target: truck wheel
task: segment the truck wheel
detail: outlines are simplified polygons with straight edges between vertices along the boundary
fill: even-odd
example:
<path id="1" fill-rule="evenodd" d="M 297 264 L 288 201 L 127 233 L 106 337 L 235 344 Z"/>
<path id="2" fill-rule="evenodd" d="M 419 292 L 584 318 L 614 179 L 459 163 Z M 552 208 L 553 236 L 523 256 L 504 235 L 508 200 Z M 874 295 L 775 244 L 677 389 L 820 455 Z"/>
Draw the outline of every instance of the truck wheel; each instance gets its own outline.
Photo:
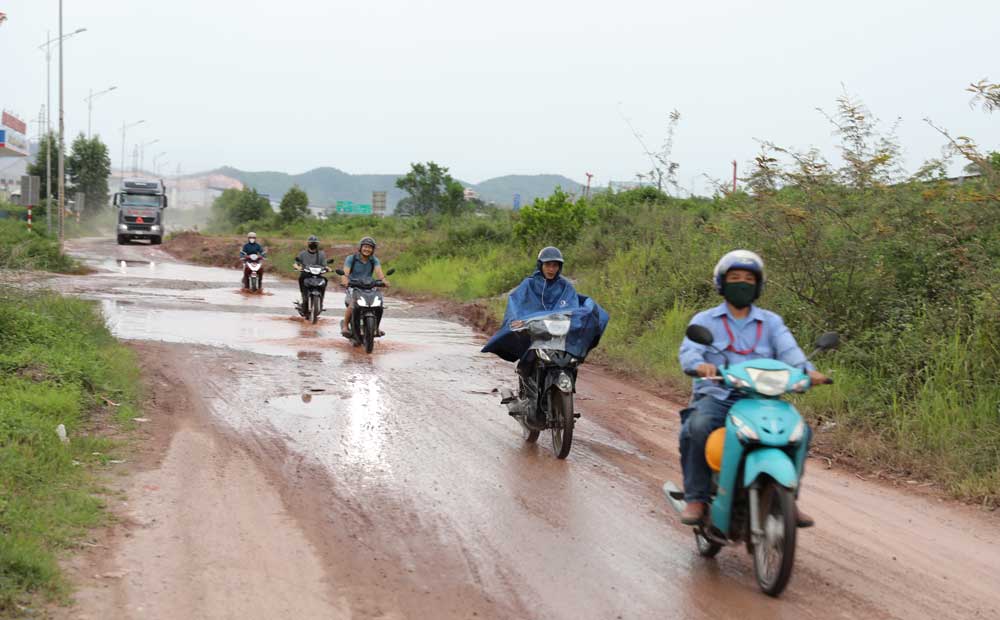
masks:
<path id="1" fill-rule="evenodd" d="M 151 245 L 157 245 L 161 244 L 162 240 L 162 237 L 151 237 Z"/>
<path id="2" fill-rule="evenodd" d="M 124 245 L 128 244 L 128 239 L 127 237 L 122 235 L 118 235 L 117 238 L 117 244 L 120 245 Z"/>

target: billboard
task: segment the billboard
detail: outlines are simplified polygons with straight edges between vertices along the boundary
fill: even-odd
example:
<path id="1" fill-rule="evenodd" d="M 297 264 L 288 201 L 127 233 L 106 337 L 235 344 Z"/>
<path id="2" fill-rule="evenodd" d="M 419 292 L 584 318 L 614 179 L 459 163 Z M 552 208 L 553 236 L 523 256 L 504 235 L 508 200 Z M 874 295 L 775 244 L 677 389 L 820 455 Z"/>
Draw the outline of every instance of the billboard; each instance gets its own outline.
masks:
<path id="1" fill-rule="evenodd" d="M 26 137 L 27 129 L 26 123 L 12 114 L 4 111 L 0 117 L 0 157 L 23 157 L 28 155 L 28 145 Z"/>

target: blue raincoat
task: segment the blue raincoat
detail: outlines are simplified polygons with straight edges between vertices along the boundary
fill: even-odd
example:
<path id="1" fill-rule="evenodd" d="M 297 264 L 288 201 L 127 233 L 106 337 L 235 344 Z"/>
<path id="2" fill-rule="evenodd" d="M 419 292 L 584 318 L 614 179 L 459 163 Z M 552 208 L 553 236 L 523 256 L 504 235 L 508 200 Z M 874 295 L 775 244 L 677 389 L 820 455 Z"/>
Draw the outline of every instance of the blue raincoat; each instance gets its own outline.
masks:
<path id="1" fill-rule="evenodd" d="M 564 277 L 558 276 L 552 281 L 546 280 L 539 269 L 531 276 L 525 279 L 509 296 L 502 327 L 483 347 L 482 352 L 495 354 L 507 361 L 516 362 L 530 349 L 530 339 L 527 333 L 511 331 L 509 325 L 513 320 L 526 320 L 558 312 L 565 312 L 571 315 L 570 331 L 566 338 L 567 352 L 581 359 L 585 357 L 591 349 L 597 346 L 609 320 L 608 314 L 589 297 L 578 294 L 572 284 Z"/>

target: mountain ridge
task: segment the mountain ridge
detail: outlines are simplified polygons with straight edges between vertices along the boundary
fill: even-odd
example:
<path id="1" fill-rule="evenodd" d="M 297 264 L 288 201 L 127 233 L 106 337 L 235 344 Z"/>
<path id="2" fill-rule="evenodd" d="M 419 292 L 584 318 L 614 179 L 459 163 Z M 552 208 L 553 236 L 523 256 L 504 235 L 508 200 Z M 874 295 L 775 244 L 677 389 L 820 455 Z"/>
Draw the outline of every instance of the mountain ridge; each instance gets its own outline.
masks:
<path id="1" fill-rule="evenodd" d="M 351 174 L 332 166 L 321 166 L 295 175 L 278 171 L 246 171 L 230 166 L 224 166 L 209 172 L 230 177 L 269 196 L 271 200 L 277 202 L 288 189 L 296 184 L 309 195 L 311 204 L 318 206 L 333 206 L 337 200 L 347 200 L 359 203 L 371 203 L 372 191 L 387 191 L 388 210 L 392 211 L 397 203 L 408 194 L 395 187 L 395 181 L 403 174 Z M 549 196 L 557 186 L 568 192 L 581 193 L 583 185 L 563 175 L 547 174 L 529 175 L 505 175 L 484 180 L 479 183 L 471 183 L 456 179 L 464 186 L 477 192 L 482 200 L 506 207 L 512 206 L 514 194 L 520 194 L 521 205 L 529 204 L 536 198 Z"/>

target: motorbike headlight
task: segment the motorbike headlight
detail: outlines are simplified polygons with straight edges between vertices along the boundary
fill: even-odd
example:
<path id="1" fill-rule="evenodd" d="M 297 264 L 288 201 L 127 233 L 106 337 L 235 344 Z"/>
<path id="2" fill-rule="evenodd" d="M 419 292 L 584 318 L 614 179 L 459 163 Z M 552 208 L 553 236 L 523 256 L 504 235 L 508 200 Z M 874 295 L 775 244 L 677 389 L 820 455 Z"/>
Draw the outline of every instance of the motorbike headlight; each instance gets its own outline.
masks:
<path id="1" fill-rule="evenodd" d="M 788 441 L 790 443 L 797 443 L 803 438 L 806 426 L 804 420 L 799 420 L 797 425 L 789 436 Z"/>
<path id="2" fill-rule="evenodd" d="M 356 302 L 358 306 L 363 307 L 368 307 L 368 303 L 367 302 L 363 296 L 360 295 L 356 297 Z"/>
<path id="3" fill-rule="evenodd" d="M 547 352 L 543 349 L 537 349 L 537 353 L 538 357 L 547 362 L 552 362 L 551 358 Z"/>
<path id="4" fill-rule="evenodd" d="M 756 432 L 739 417 L 732 415 L 730 417 L 737 429 L 737 437 L 744 440 L 759 441 L 759 437 Z"/>
<path id="5" fill-rule="evenodd" d="M 371 304 L 372 307 L 378 307 L 382 305 L 382 299 L 379 297 L 374 297 Z"/>
<path id="6" fill-rule="evenodd" d="M 783 394 L 787 391 L 790 374 L 789 370 L 767 370 L 756 368 L 747 368 L 747 372 L 750 376 L 754 383 L 754 388 L 757 392 L 766 396 L 777 396 Z"/>
<path id="7" fill-rule="evenodd" d="M 542 321 L 546 330 L 550 335 L 558 337 L 566 335 L 569 331 L 570 327 L 570 319 L 546 319 Z"/>

